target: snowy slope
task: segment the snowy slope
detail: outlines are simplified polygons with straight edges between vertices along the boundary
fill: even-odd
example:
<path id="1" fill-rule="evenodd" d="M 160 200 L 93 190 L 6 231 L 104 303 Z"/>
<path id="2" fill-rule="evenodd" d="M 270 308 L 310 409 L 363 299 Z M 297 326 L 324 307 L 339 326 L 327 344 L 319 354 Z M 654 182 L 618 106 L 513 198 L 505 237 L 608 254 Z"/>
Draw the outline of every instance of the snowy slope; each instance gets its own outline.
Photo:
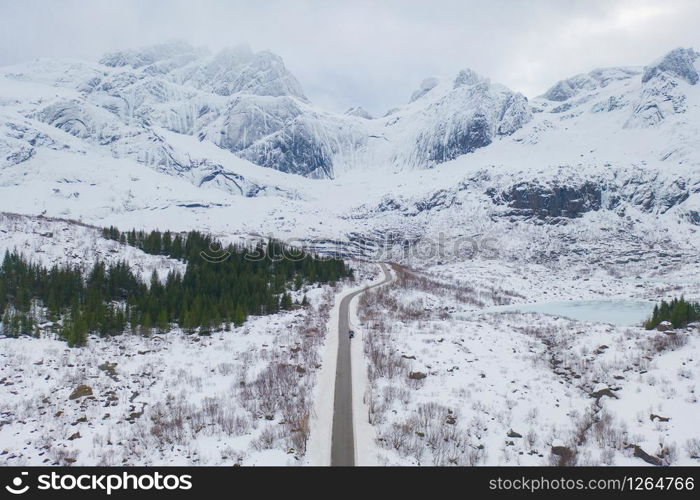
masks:
<path id="1" fill-rule="evenodd" d="M 262 166 L 316 178 L 332 178 L 347 169 L 376 161 L 377 155 L 394 166 L 427 167 L 489 144 L 494 136 L 510 134 L 528 121 L 530 114 L 526 99 L 467 70 L 452 80 L 427 79 L 408 105 L 393 115 L 375 122 L 361 107 L 336 115 L 309 104 L 298 81 L 285 68 L 281 58 L 269 52 L 253 53 L 249 48 L 239 47 L 214 54 L 179 42 L 104 55 L 99 63 L 39 60 L 4 69 L 0 85 L 6 92 L 2 103 L 23 117 L 46 123 L 94 145 L 107 149 L 113 156 L 134 158 L 141 163 L 178 172 L 186 171 L 197 165 L 185 153 L 177 150 L 157 132 L 156 127 L 205 140 Z M 388 154 L 377 139 L 392 143 Z M 20 152 L 9 161 L 15 162 L 26 156 Z M 405 144 L 418 142 L 404 154 Z"/>
<path id="2" fill-rule="evenodd" d="M 178 43 L 105 56 L 100 63 L 41 60 L 5 69 L 0 78 L 0 150 L 2 157 L 0 210 L 69 217 L 100 224 L 209 230 L 221 234 L 267 234 L 304 240 L 317 249 L 372 256 L 386 246 L 399 249 L 421 242 L 469 237 L 496 237 L 501 258 L 555 260 L 560 256 L 585 259 L 652 254 L 659 249 L 688 256 L 698 249 L 697 226 L 700 221 L 700 130 L 700 87 L 697 83 L 698 57 L 692 49 L 677 49 L 644 68 L 602 68 L 561 82 L 531 101 L 467 69 L 450 79 L 426 79 L 407 104 L 380 118 L 370 118 L 358 108 L 341 115 L 320 110 L 307 101 L 294 79 L 272 54 L 256 54 L 242 48 L 216 55 Z M 325 178 L 309 179 L 264 166 Z"/>
<path id="3" fill-rule="evenodd" d="M 70 265 L 81 269 L 86 273 L 98 259 L 107 265 L 114 265 L 122 261 L 127 261 L 136 275 L 145 281 L 149 280 L 154 270 L 163 280 L 171 270 L 184 273 L 186 265 L 182 262 L 162 256 L 147 254 L 139 249 L 111 240 L 103 239 L 100 228 L 78 224 L 71 220 L 51 219 L 3 213 L 0 216 L 0 253 L 17 252 L 31 262 L 50 268 L 55 265 L 60 267 Z"/>
<path id="4" fill-rule="evenodd" d="M 507 290 L 515 284 L 508 276 L 494 289 L 494 278 L 483 284 L 472 281 L 473 273 L 456 270 L 465 280 L 455 287 L 453 280 L 444 285 L 429 274 L 415 274 L 390 286 L 362 297 L 353 326 L 363 342 L 368 383 L 363 392 L 363 429 L 369 427 L 360 440 L 359 463 L 365 465 L 647 465 L 637 450 L 643 450 L 661 465 L 697 465 L 699 441 L 694 423 L 698 402 L 694 387 L 698 369 L 698 325 L 667 334 L 632 326 L 626 327 L 596 322 L 573 321 L 541 314 L 494 313 L 488 304 L 527 299 Z M 584 292 L 585 282 L 567 283 L 567 291 L 573 295 Z M 571 453 L 565 461 L 558 447 L 566 447 Z M 467 316 L 459 312 L 474 309 L 482 314 Z"/>
<path id="5" fill-rule="evenodd" d="M 306 297 L 311 306 L 281 313 L 249 318 L 243 326 L 221 327 L 210 336 L 190 335 L 173 326 L 169 331 L 143 335 L 131 331 L 110 338 L 91 336 L 86 347 L 73 350 L 51 330 L 51 322 L 43 323 L 41 336 L 0 337 L 0 452 L 2 465 L 151 465 L 160 464 L 183 465 L 207 464 L 294 465 L 319 461 L 313 449 L 307 455 L 308 424 L 319 372 L 332 302 L 348 283 L 344 281 L 335 285 L 305 285 L 294 293 L 294 301 Z M 73 266 L 88 270 L 97 259 L 108 264 L 125 261 L 146 283 L 155 270 L 163 281 L 169 271 L 185 272 L 185 263 L 165 257 L 147 254 L 139 249 L 103 237 L 100 228 L 70 220 L 2 213 L 0 217 L 0 252 L 17 251 L 32 262 L 47 266 Z M 87 386 L 88 394 L 73 395 L 74 389 Z M 365 273 L 357 272 L 362 282 Z"/>

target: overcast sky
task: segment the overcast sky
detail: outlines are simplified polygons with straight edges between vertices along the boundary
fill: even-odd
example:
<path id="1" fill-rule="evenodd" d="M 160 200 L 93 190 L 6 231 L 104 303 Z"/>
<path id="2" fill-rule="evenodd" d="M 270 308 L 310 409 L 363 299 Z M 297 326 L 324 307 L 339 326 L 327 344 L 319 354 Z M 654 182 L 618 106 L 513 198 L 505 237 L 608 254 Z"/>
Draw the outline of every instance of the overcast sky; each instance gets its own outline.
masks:
<path id="1" fill-rule="evenodd" d="M 403 103 L 426 76 L 453 76 L 459 69 L 469 67 L 530 97 L 540 94 L 557 80 L 601 66 L 622 65 L 644 65 L 676 46 L 693 46 L 700 51 L 700 1 L 694 0 L 585 0 L 496 0 L 480 1 L 452 0 L 351 0 L 230 0 L 226 1 L 186 0 L 0 0 L 0 66 L 40 57 L 72 57 L 96 60 L 105 51 L 180 39 L 215 49 L 247 42 L 255 50 L 268 49 L 282 56 L 313 102 L 337 111 L 359 104 L 376 114 Z"/>

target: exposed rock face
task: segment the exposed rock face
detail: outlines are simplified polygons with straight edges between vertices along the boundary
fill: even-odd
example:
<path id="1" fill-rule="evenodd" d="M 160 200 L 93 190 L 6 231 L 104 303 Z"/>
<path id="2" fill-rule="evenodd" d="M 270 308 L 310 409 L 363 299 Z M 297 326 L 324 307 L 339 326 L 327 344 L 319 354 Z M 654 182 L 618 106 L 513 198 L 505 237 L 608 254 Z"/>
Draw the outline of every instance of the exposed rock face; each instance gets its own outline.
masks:
<path id="1" fill-rule="evenodd" d="M 687 109 L 687 97 L 683 85 L 695 85 L 700 79 L 697 65 L 698 53 L 692 49 L 678 48 L 641 70 L 637 68 L 610 68 L 598 69 L 586 74 L 581 74 L 558 82 L 543 94 L 542 98 L 560 104 L 546 109 L 553 113 L 579 113 L 582 105 L 589 107 L 592 112 L 608 112 L 627 108 L 629 115 L 623 127 L 628 128 L 650 127 L 659 124 L 671 115 L 684 113 Z M 620 95 L 607 95 L 605 99 L 594 103 L 591 108 L 590 100 L 599 99 L 599 95 L 613 82 L 635 79 L 635 85 L 628 84 L 626 88 L 635 89 L 633 93 L 626 89 Z"/>
<path id="2" fill-rule="evenodd" d="M 559 82 L 531 104 L 525 97 L 466 68 L 450 79 L 426 78 L 407 104 L 376 120 L 359 106 L 341 114 L 321 111 L 308 102 L 300 85 L 276 55 L 240 47 L 213 54 L 180 42 L 108 54 L 97 64 L 40 61 L 23 67 L 23 73 L 2 76 L 51 87 L 48 95 L 14 106 L 23 114 L 0 119 L 0 167 L 14 166 L 35 157 L 42 148 L 80 148 L 94 145 L 115 158 L 130 158 L 165 172 L 184 176 L 199 186 L 211 186 L 244 196 L 256 196 L 269 190 L 258 178 L 254 182 L 222 167 L 223 161 L 207 161 L 178 146 L 172 132 L 191 136 L 203 143 L 215 145 L 262 166 L 313 178 L 328 178 L 361 165 L 387 169 L 430 168 L 498 142 L 523 148 L 523 152 L 551 129 L 562 137 L 588 137 L 589 130 L 578 131 L 576 117 L 609 112 L 612 116 L 595 115 L 601 124 L 613 123 L 616 129 L 654 126 L 674 115 L 694 111 L 687 85 L 698 84 L 698 54 L 691 49 L 677 49 L 646 68 L 603 68 Z M 625 201 L 646 213 L 666 213 L 695 196 L 700 190 L 692 174 L 666 175 L 642 169 L 632 175 L 597 175 L 584 166 L 582 176 L 554 181 L 529 178 L 503 180 L 474 188 L 494 201 L 496 214 L 541 219 L 575 218 L 600 209 L 624 209 Z M 457 209 L 464 189 L 456 183 L 452 186 L 439 186 L 408 201 L 389 195 L 376 208 L 376 212 L 397 211 L 408 217 L 429 211 Z M 696 130 L 681 123 L 677 128 L 690 139 L 676 142 L 677 130 L 669 131 L 668 151 L 654 150 L 655 160 L 691 164 Z M 683 207 L 682 218 L 700 226 L 697 204 L 692 200 Z M 51 126 L 80 140 L 70 142 L 64 134 L 50 132 Z M 539 117 L 530 127 L 534 108 Z M 577 163 L 567 158 L 569 168 Z M 644 153 L 633 160 L 647 159 Z"/>
<path id="3" fill-rule="evenodd" d="M 224 111 L 205 111 L 217 117 L 214 121 L 204 126 L 200 133 L 202 137 L 212 141 L 221 147 L 233 152 L 238 152 L 250 147 L 256 142 L 262 140 L 281 130 L 303 113 L 300 103 L 295 99 L 288 97 L 262 98 L 255 96 L 238 96 L 228 104 Z"/>
<path id="4" fill-rule="evenodd" d="M 183 42 L 170 42 L 172 43 L 160 44 L 135 50 L 124 50 L 106 54 L 100 59 L 100 63 L 112 67 L 120 67 L 129 66 L 133 68 L 138 68 L 171 58 L 178 58 L 186 60 L 191 60 L 196 55 L 193 51 L 192 47 Z"/>
<path id="5" fill-rule="evenodd" d="M 532 119 L 532 114 L 527 99 L 521 94 L 513 92 L 499 84 L 493 84 L 470 70 L 462 70 L 451 85 L 447 82 L 440 88 L 437 84 L 429 89 L 431 94 L 436 92 L 437 96 L 427 95 L 424 99 L 431 98 L 429 106 L 418 114 L 422 122 L 421 127 L 416 127 L 419 131 L 413 156 L 419 164 L 427 161 L 428 165 L 439 164 L 488 145 L 498 136 L 510 135 Z M 425 90 L 425 83 L 418 92 Z M 410 116 L 405 121 L 417 118 Z"/>
<path id="6" fill-rule="evenodd" d="M 675 179 L 661 176 L 655 173 L 632 171 L 626 176 L 621 176 L 619 185 L 611 187 L 616 192 L 611 197 L 610 204 L 614 205 L 618 200 L 626 200 L 645 212 L 653 212 L 664 213 L 687 200 L 690 196 L 693 189 L 691 181 L 681 177 Z"/>
<path id="7" fill-rule="evenodd" d="M 457 88 L 466 85 L 473 85 L 478 83 L 484 79 L 471 69 L 468 68 L 460 71 L 455 79 L 453 84 L 454 88 Z"/>
<path id="8" fill-rule="evenodd" d="M 586 182 L 579 186 L 555 185 L 538 185 L 524 182 L 513 185 L 509 190 L 499 193 L 487 192 L 496 203 L 507 204 L 512 210 L 507 214 L 528 217 L 535 217 L 541 219 L 552 217 L 576 218 L 589 211 L 602 209 L 602 193 L 600 187 L 592 182 Z"/>
<path id="9" fill-rule="evenodd" d="M 492 141 L 492 134 L 487 116 L 476 112 L 470 119 L 462 121 L 456 124 L 441 124 L 434 130 L 421 136 L 419 149 L 426 152 L 427 158 L 435 163 L 439 163 L 453 159 L 463 154 L 472 152 L 476 149 L 489 145 Z M 435 140 L 441 136 L 440 140 Z"/>
<path id="10" fill-rule="evenodd" d="M 593 82 L 585 75 L 580 75 L 567 80 L 563 80 L 558 82 L 542 96 L 550 100 L 560 102 L 565 101 L 577 94 L 579 90 L 588 88 L 589 89 L 595 88 Z"/>
<path id="11" fill-rule="evenodd" d="M 259 165 L 273 168 L 285 172 L 292 173 L 314 178 L 334 178 L 339 157 L 352 156 L 353 152 L 362 148 L 366 142 L 367 136 L 361 120 L 340 115 L 320 114 L 306 110 L 293 119 L 287 122 L 278 130 L 255 142 L 237 154 Z"/>
<path id="12" fill-rule="evenodd" d="M 600 399 L 604 396 L 615 399 L 619 399 L 617 395 L 615 394 L 611 388 L 607 387 L 601 387 L 603 388 L 599 388 L 591 393 L 590 396 L 596 399 Z"/>
<path id="13" fill-rule="evenodd" d="M 503 178 L 499 183 L 504 187 L 489 187 L 484 191 L 497 207 L 505 207 L 498 210 L 499 215 L 550 220 L 561 218 L 578 218 L 588 212 L 602 210 L 624 210 L 623 206 L 632 206 L 643 212 L 661 214 L 680 206 L 689 199 L 697 188 L 690 179 L 679 177 L 675 178 L 650 171 L 632 168 L 619 170 L 613 176 L 603 170 L 597 174 L 585 173 L 559 179 L 555 176 L 546 179 L 536 179 L 526 180 L 503 186 Z M 693 222 L 692 210 L 684 212 L 684 217 Z"/>
<path id="14" fill-rule="evenodd" d="M 635 105 L 633 114 L 624 126 L 629 127 L 646 127 L 653 126 L 661 122 L 670 115 L 684 113 L 687 108 L 687 96 L 679 84 L 683 82 L 694 85 L 698 82 L 699 77 L 695 62 L 699 54 L 691 49 L 677 48 L 656 62 L 645 68 L 642 78 L 643 87 L 639 98 Z"/>
<path id="15" fill-rule="evenodd" d="M 52 149 L 61 149 L 64 145 L 32 127 L 31 125 L 22 121 L 7 121 L 4 123 L 0 122 L 0 168 L 16 165 L 32 158 L 36 153 L 38 147 L 46 147 Z"/>
<path id="16" fill-rule="evenodd" d="M 242 152 L 243 157 L 257 164 L 270 167 L 284 172 L 305 175 L 309 177 L 325 178 L 333 176 L 331 151 L 326 148 L 324 143 L 320 143 L 315 140 L 314 130 L 305 123 L 301 121 L 298 126 L 286 127 Z"/>
<path id="17" fill-rule="evenodd" d="M 100 145 L 107 145 L 112 143 L 124 136 L 129 135 L 131 131 L 116 117 L 108 111 L 77 100 L 60 100 L 42 109 L 33 116 L 43 122 L 54 126 L 76 137 L 87 139 L 92 139 Z M 136 135 L 134 131 L 131 135 Z"/>

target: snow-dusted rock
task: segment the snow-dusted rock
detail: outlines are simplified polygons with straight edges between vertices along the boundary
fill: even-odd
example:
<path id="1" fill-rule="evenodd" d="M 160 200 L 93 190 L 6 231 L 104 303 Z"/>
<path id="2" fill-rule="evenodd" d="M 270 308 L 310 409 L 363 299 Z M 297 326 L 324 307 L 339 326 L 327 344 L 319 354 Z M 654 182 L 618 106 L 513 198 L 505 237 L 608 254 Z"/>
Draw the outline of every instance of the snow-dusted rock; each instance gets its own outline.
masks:
<path id="1" fill-rule="evenodd" d="M 558 102 L 565 101 L 583 92 L 592 91 L 605 87 L 612 82 L 631 78 L 639 74 L 639 70 L 635 68 L 614 67 L 612 68 L 603 68 L 594 70 L 587 74 L 581 74 L 558 82 L 544 93 L 543 97 L 549 100 Z"/>
<path id="2" fill-rule="evenodd" d="M 444 162 L 488 145 L 498 136 L 509 135 L 519 129 L 533 117 L 526 98 L 521 94 L 513 92 L 501 85 L 492 83 L 471 73 L 461 72 L 455 82 L 460 84 L 450 86 L 448 82 L 442 83 L 443 89 L 432 90 L 431 94 L 437 94 L 425 109 L 420 109 L 406 119 L 412 121 L 417 131 L 416 147 L 412 153 L 413 161 L 419 166 L 428 166 Z"/>
<path id="3" fill-rule="evenodd" d="M 352 107 L 345 111 L 345 114 L 350 116 L 354 116 L 366 119 L 373 119 L 372 115 L 363 108 L 360 106 L 356 106 L 358 107 Z"/>
<path id="4" fill-rule="evenodd" d="M 642 68 L 603 68 L 565 80 L 533 101 L 466 68 L 451 78 L 432 78 L 424 82 L 413 100 L 385 116 L 372 119 L 359 107 L 344 113 L 325 112 L 307 101 L 277 57 L 240 47 L 214 54 L 182 43 L 106 55 L 101 64 L 70 61 L 36 61 L 0 71 L 0 160 L 3 166 L 38 165 L 49 150 L 95 158 L 103 156 L 137 162 L 161 173 L 183 178 L 198 188 L 213 188 L 238 197 L 278 196 L 285 199 L 309 199 L 336 189 L 326 186 L 301 188 L 290 176 L 269 176 L 255 165 L 312 178 L 341 178 L 349 171 L 365 171 L 367 182 L 377 182 L 377 195 L 370 199 L 350 190 L 339 197 L 363 206 L 360 211 L 344 205 L 342 217 L 368 219 L 379 216 L 382 224 L 372 222 L 362 235 L 353 227 L 347 227 L 348 240 L 399 228 L 397 239 L 415 240 L 436 216 L 451 230 L 457 228 L 465 210 L 482 210 L 484 221 L 499 218 L 541 223 L 569 222 L 611 212 L 617 217 L 670 217 L 695 228 L 699 223 L 698 176 L 693 169 L 699 160 L 697 100 L 693 87 L 665 57 L 652 77 L 642 82 Z M 419 171 L 452 161 L 445 174 L 434 178 L 440 168 L 422 177 Z M 7 185 L 18 182 L 19 168 L 7 174 Z M 74 192 L 57 187 L 62 195 Z"/>
<path id="5" fill-rule="evenodd" d="M 374 120 L 362 107 L 352 108 L 342 115 L 319 110 L 308 102 L 299 83 L 285 67 L 281 58 L 269 52 L 253 52 L 249 47 L 241 46 L 214 53 L 179 41 L 107 54 L 96 64 L 65 62 L 36 62 L 6 73 L 6 78 L 46 85 L 44 95 L 28 104 L 30 117 L 53 126 L 89 143 L 105 147 L 114 156 L 124 155 L 158 168 L 174 166 L 176 171 L 187 170 L 189 161 L 159 139 L 158 127 L 213 143 L 259 165 L 310 177 L 335 177 L 346 171 L 378 161 L 393 168 L 427 168 L 488 145 L 495 137 L 510 135 L 530 120 L 531 114 L 527 99 L 469 70 L 463 70 L 451 81 L 428 77 L 413 95 L 410 102 L 382 120 Z M 14 149 L 5 155 L 16 162 L 31 157 L 31 150 L 5 141 L 4 149 Z M 62 90 L 57 96 L 51 92 L 57 88 Z"/>
<path id="6" fill-rule="evenodd" d="M 661 321 L 657 327 L 657 330 L 661 332 L 665 332 L 670 330 L 673 328 L 672 324 L 668 321 Z"/>
<path id="7" fill-rule="evenodd" d="M 696 84 L 700 78 L 695 63 L 696 59 L 700 55 L 691 48 L 678 48 L 673 50 L 660 59 L 645 68 L 642 78 L 642 82 L 645 83 L 660 74 L 665 73 L 683 80 L 692 85 Z"/>
<path id="8" fill-rule="evenodd" d="M 642 79 L 642 89 L 634 107 L 632 115 L 626 123 L 625 127 L 647 127 L 656 125 L 672 115 L 685 113 L 687 109 L 687 94 L 685 84 L 694 85 L 698 82 L 698 70 L 696 66 L 698 55 L 693 49 L 677 48 L 651 65 L 646 67 Z"/>

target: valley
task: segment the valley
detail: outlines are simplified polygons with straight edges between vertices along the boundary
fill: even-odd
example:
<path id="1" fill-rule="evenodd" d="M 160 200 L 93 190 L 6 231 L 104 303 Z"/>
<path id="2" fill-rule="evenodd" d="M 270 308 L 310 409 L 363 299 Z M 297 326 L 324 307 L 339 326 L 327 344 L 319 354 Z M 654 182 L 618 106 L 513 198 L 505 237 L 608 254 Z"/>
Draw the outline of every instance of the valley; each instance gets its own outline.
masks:
<path id="1" fill-rule="evenodd" d="M 319 256 L 343 257 L 354 276 L 334 280 L 293 277 L 289 307 L 251 313 L 243 323 L 222 319 L 206 331 L 171 320 L 164 332 L 129 330 L 111 337 L 88 331 L 85 347 L 70 347 L 50 326 L 0 337 L 0 463 L 7 465 L 331 465 L 337 375 L 343 379 L 344 426 L 351 425 L 353 450 L 344 447 L 343 462 L 368 465 L 697 465 L 700 453 L 696 383 L 700 366 L 698 323 L 661 332 L 640 325 L 659 301 L 679 297 L 700 301 L 700 56 L 691 48 L 677 48 L 639 67 L 601 68 L 554 83 L 544 95 L 528 98 L 467 68 L 449 78 L 427 78 L 401 107 L 374 118 L 359 107 L 337 114 L 314 105 L 278 55 L 239 47 L 215 52 L 178 42 L 105 54 L 99 61 L 43 59 L 0 69 L 0 252 L 16 252 L 35 264 L 90 270 L 97 260 L 108 264 L 124 261 L 142 282 L 186 270 L 186 261 L 102 237 L 103 227 L 207 234 L 226 245 L 267 245 L 272 239 Z M 382 267 L 391 265 L 392 282 L 349 296 L 383 280 Z"/>

